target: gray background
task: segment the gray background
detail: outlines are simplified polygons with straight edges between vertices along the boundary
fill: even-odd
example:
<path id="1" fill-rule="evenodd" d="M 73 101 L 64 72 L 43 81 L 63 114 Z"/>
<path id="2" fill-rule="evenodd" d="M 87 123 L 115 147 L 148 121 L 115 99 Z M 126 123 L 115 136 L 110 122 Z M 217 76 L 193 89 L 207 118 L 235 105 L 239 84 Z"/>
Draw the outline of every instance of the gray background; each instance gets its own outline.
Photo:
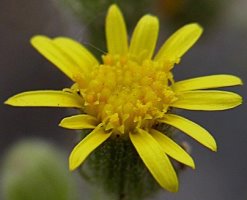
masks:
<path id="1" fill-rule="evenodd" d="M 87 40 L 85 31 L 72 15 L 61 10 L 52 1 L 22 0 L 0 0 L 0 66 L 1 70 L 0 77 L 0 102 L 2 102 L 12 95 L 23 91 L 41 89 L 59 89 L 70 86 L 71 82 L 59 71 L 35 51 L 29 43 L 30 37 L 36 34 L 44 34 L 50 36 L 66 35 L 79 40 Z M 186 170 L 180 177 L 180 191 L 174 195 L 163 192 L 153 199 L 184 200 L 247 200 L 247 167 L 246 144 L 247 140 L 246 103 L 233 110 L 218 112 L 198 112 L 182 111 L 183 115 L 202 125 L 210 131 L 216 139 L 218 144 L 218 153 L 213 153 L 188 138 L 188 140 L 192 146 L 192 154 L 196 163 L 196 170 Z M 204 75 L 224 73 L 240 76 L 246 83 L 247 75 L 247 4 L 245 0 L 230 1 L 214 24 L 204 32 L 203 36 L 193 49 L 186 54 L 181 63 L 174 71 L 176 81 L 177 80 Z M 71 131 L 67 131 L 56 126 L 62 117 L 68 115 L 69 111 L 64 109 L 32 108 L 14 108 L 6 106 L 0 103 L 0 162 L 7 148 L 23 137 L 40 137 L 66 148 L 66 152 L 70 152 L 76 137 Z M 246 99 L 246 86 L 232 88 Z M 165 30 L 162 23 L 163 33 L 159 36 L 164 40 L 172 30 Z M 81 191 L 85 196 L 84 187 L 80 186 Z"/>

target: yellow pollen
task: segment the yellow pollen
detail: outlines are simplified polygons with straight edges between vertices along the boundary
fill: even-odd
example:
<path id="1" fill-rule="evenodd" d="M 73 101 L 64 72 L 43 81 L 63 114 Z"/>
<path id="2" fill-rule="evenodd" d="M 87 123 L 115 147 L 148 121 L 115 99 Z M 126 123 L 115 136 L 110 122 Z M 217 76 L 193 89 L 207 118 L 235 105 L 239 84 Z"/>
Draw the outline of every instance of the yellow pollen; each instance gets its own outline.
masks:
<path id="1" fill-rule="evenodd" d="M 92 74 L 93 79 L 87 83 L 87 87 L 81 90 L 85 101 L 85 112 L 98 118 L 98 120 L 103 122 L 106 130 L 112 130 L 115 134 L 120 135 L 126 134 L 138 127 L 138 128 L 149 129 L 156 123 L 159 118 L 163 117 L 172 101 L 176 98 L 169 85 L 171 75 L 165 70 L 164 66 L 157 62 L 150 60 L 146 60 L 140 64 L 126 57 L 114 56 L 108 54 L 108 55 L 103 56 L 103 64 L 93 71 Z"/>

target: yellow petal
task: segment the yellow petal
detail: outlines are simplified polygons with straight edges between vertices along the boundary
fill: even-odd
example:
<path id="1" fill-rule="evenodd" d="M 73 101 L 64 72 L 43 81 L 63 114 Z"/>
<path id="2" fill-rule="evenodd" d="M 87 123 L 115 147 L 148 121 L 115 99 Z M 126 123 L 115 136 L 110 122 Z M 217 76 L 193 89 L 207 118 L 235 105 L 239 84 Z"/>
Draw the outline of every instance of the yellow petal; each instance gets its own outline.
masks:
<path id="1" fill-rule="evenodd" d="M 133 33 L 132 38 L 130 44 L 129 54 L 131 58 L 139 62 L 141 62 L 146 59 L 150 59 L 152 56 L 155 49 L 159 28 L 159 22 L 157 18 L 153 16 L 147 15 L 146 15 L 140 19 Z"/>
<path id="2" fill-rule="evenodd" d="M 141 129 L 138 129 L 138 131 L 129 135 L 132 142 L 137 151 L 144 163 L 158 183 L 164 188 L 168 190 L 168 191 L 175 192 L 178 190 L 178 180 L 176 174 L 172 165 L 169 159 L 164 152 L 156 140 L 147 132 Z"/>
<path id="3" fill-rule="evenodd" d="M 194 162 L 193 160 L 189 154 L 175 142 L 170 138 L 164 134 L 154 129 L 152 129 L 151 132 L 152 137 L 158 142 L 166 154 L 167 154 L 171 157 L 180 162 L 193 168 L 194 170 L 195 166 Z"/>
<path id="4" fill-rule="evenodd" d="M 120 55 L 126 55 L 128 50 L 128 40 L 125 22 L 122 14 L 119 8 L 115 4 L 111 6 L 110 5 L 106 19 L 106 37 L 108 52 L 113 55 L 117 54 Z"/>
<path id="5" fill-rule="evenodd" d="M 196 23 L 192 23 L 184 26 L 175 32 L 163 45 L 160 49 L 155 57 L 155 60 L 162 60 L 167 61 L 174 64 L 179 62 L 180 58 L 184 55 L 185 52 L 189 50 L 192 46 L 198 39 L 202 33 L 203 29 L 197 24 Z"/>
<path id="6" fill-rule="evenodd" d="M 84 76 L 83 73 L 84 73 L 80 68 L 74 59 L 72 58 L 67 54 L 53 42 L 53 40 L 45 36 L 34 36 L 31 40 L 31 44 L 45 57 L 51 62 L 55 65 L 72 80 L 75 81 L 75 77 L 78 77 L 79 75 Z"/>
<path id="7" fill-rule="evenodd" d="M 208 111 L 213 110 L 224 110 L 232 108 L 237 106 L 241 104 L 242 102 L 242 97 L 237 94 L 232 92 L 220 91 L 213 90 L 205 91 L 195 90 L 197 91 L 192 91 L 182 92 L 177 94 L 178 100 L 177 100 L 170 105 L 173 107 L 186 109 L 193 110 L 204 110 Z"/>
<path id="8" fill-rule="evenodd" d="M 207 89 L 221 87 L 233 86 L 237 85 L 241 85 L 243 84 L 240 78 L 237 77 L 232 75 L 226 75 L 223 74 L 219 75 L 214 75 L 199 77 L 185 80 L 177 82 L 173 85 L 172 84 L 172 89 L 176 92 L 187 91 L 192 90 L 203 89 Z"/>
<path id="9" fill-rule="evenodd" d="M 77 64 L 78 68 L 80 68 L 81 72 L 86 74 L 86 75 L 96 67 L 97 67 L 99 63 L 98 62 L 96 58 L 81 44 L 69 38 L 63 37 L 58 37 L 54 39 L 53 38 L 53 43 L 54 43 L 65 53 Z"/>
<path id="10" fill-rule="evenodd" d="M 170 125 L 182 131 L 202 144 L 212 150 L 215 151 L 217 150 L 217 146 L 215 141 L 214 139 L 209 132 L 199 125 L 183 117 L 172 114 L 166 114 L 164 118 L 158 121 L 162 122 L 160 123 L 165 123 Z"/>
<path id="11" fill-rule="evenodd" d="M 5 103 L 6 104 L 14 106 L 23 106 L 38 107 L 42 106 L 47 107 L 67 107 L 78 108 L 82 108 L 83 104 L 83 99 L 78 96 L 74 94 L 66 92 L 60 91 L 46 90 L 43 90 L 39 91 L 31 91 L 20 93 L 16 95 L 9 98 Z"/>
<path id="12" fill-rule="evenodd" d="M 101 128 L 102 125 L 101 124 L 96 128 L 89 134 L 78 144 L 75 146 L 70 155 L 69 160 L 69 166 L 70 170 L 74 170 L 81 165 L 88 155 L 100 145 L 111 136 L 111 133 L 106 133 L 102 127 Z"/>
<path id="13" fill-rule="evenodd" d="M 75 129 L 92 129 L 96 127 L 98 123 L 96 118 L 92 116 L 84 114 L 79 114 L 81 115 L 76 115 L 69 117 L 67 117 L 62 120 L 59 125 L 60 126 L 64 128 Z"/>

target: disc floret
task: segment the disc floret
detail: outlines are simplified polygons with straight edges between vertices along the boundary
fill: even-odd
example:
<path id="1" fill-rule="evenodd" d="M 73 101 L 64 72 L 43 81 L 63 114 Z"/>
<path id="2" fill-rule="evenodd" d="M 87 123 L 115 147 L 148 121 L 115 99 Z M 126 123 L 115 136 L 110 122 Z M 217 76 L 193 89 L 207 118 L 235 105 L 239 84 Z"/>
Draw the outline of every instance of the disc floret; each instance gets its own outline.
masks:
<path id="1" fill-rule="evenodd" d="M 112 129 L 115 134 L 127 134 L 136 128 L 149 129 L 157 122 L 157 119 L 162 118 L 167 111 L 170 103 L 176 99 L 174 92 L 170 89 L 170 74 L 164 70 L 165 66 L 151 60 L 146 60 L 141 63 L 139 63 L 126 57 L 114 56 L 110 54 L 103 56 L 103 64 L 91 73 L 93 78 L 88 84 L 87 88 L 80 88 L 81 93 L 85 100 L 85 112 L 95 117 L 100 121 L 104 123 L 105 130 L 109 130 Z"/>

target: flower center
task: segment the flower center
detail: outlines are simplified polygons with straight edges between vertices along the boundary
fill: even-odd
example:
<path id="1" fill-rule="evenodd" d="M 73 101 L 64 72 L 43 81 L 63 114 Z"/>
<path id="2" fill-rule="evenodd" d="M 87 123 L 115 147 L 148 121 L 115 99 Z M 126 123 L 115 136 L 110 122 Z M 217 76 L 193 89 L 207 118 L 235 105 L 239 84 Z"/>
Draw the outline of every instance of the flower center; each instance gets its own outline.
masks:
<path id="1" fill-rule="evenodd" d="M 138 63 L 126 57 L 113 56 L 108 54 L 109 55 L 103 56 L 103 64 L 98 68 L 92 72 L 92 79 L 85 88 L 80 88 L 81 93 L 85 100 L 85 112 L 96 117 L 104 124 L 105 130 L 113 130 L 114 133 L 119 134 L 124 134 L 137 128 L 150 129 L 157 121 L 157 119 L 162 118 L 167 111 L 171 102 L 175 99 L 175 95 L 169 86 L 170 79 L 171 81 L 170 73 L 166 71 L 160 63 L 150 60 L 146 60 L 141 64 Z"/>

